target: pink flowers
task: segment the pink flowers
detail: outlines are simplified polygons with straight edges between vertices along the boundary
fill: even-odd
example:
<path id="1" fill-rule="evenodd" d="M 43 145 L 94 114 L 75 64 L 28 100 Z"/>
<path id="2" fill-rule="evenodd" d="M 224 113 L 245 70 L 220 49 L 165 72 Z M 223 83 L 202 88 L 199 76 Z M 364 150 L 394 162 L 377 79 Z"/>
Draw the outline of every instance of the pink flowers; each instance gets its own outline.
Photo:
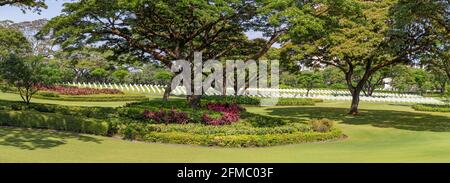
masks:
<path id="1" fill-rule="evenodd" d="M 216 111 L 216 112 L 233 113 L 239 113 L 241 110 L 240 106 L 236 104 L 230 104 L 212 103 L 207 103 L 205 107 L 209 110 Z"/>
<path id="2" fill-rule="evenodd" d="M 181 112 L 177 112 L 176 110 L 172 109 L 173 110 L 166 111 L 162 110 L 154 112 L 146 110 L 144 112 L 144 118 L 153 120 L 157 123 L 173 123 L 184 124 L 188 123 L 189 119 L 187 113 Z"/>
<path id="3" fill-rule="evenodd" d="M 211 117 L 207 114 L 203 114 L 202 119 L 202 121 L 208 124 L 213 125 L 227 125 L 237 121 L 240 119 L 239 112 L 240 114 L 241 108 L 236 104 L 226 104 L 214 103 L 210 103 L 205 106 L 205 107 L 210 110 L 218 112 L 222 112 L 223 114 L 222 116 L 216 119 L 215 119 Z"/>
<path id="4" fill-rule="evenodd" d="M 123 94 L 123 92 L 119 90 L 115 89 L 105 89 L 85 88 L 79 88 L 71 86 L 36 86 L 41 90 L 55 92 L 59 94 L 66 95 L 83 95 L 102 94 Z"/>
<path id="5" fill-rule="evenodd" d="M 144 119 L 150 119 L 156 123 L 163 123 L 168 124 L 173 123 L 182 124 L 186 124 L 191 121 L 198 122 L 203 122 L 209 125 L 227 125 L 231 124 L 240 120 L 240 111 L 242 110 L 239 105 L 235 104 L 222 104 L 210 103 L 205 106 L 206 110 L 218 112 L 222 114 L 221 116 L 216 118 L 212 117 L 207 113 L 203 113 L 200 118 L 193 112 L 190 117 L 187 112 L 180 112 L 175 109 L 167 110 L 162 109 L 158 111 L 153 111 L 145 110 L 142 115 L 143 115 Z M 202 114 L 201 112 L 197 114 Z"/>

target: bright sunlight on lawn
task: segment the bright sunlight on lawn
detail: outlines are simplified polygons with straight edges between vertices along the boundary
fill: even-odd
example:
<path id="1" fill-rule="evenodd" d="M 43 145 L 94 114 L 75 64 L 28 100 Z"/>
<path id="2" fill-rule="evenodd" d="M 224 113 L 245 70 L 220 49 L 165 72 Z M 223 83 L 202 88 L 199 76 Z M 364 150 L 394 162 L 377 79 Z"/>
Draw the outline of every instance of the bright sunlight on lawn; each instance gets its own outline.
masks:
<path id="1" fill-rule="evenodd" d="M 107 137 L 50 131 L 13 128 L 0 128 L 0 162 L 450 162 L 450 114 L 434 112 L 416 112 L 408 105 L 368 103 L 362 103 L 360 116 L 351 116 L 345 115 L 348 102 L 329 102 L 319 103 L 315 106 L 295 107 L 247 107 L 247 111 L 283 118 L 287 117 L 302 120 L 306 120 L 310 118 L 328 118 L 338 121 L 337 127 L 341 129 L 348 137 L 347 139 L 330 142 L 311 143 L 258 148 L 229 148 L 135 142 L 128 141 Z M 89 102 L 93 105 L 111 106 L 111 103 Z M 48 101 L 35 99 L 42 103 Z M 5 99 L 3 93 L 1 99 Z"/>

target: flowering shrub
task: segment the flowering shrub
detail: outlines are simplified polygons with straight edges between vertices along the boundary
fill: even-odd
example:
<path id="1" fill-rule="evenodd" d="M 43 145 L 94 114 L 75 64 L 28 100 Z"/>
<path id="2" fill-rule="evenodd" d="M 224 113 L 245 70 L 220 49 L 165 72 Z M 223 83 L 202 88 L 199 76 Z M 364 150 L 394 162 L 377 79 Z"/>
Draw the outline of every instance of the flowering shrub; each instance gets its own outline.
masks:
<path id="1" fill-rule="evenodd" d="M 188 123 L 189 119 L 187 113 L 177 111 L 173 109 L 172 110 L 166 111 L 165 110 L 155 111 L 156 112 L 145 110 L 144 113 L 144 118 L 147 119 L 152 119 L 154 122 L 159 123 L 167 123 L 165 124 L 172 123 L 184 124 Z"/>
<path id="2" fill-rule="evenodd" d="M 85 88 L 81 88 L 70 86 L 35 86 L 41 90 L 53 92 L 64 95 L 83 95 L 102 94 L 123 94 L 123 92 L 119 90 L 115 89 L 105 89 Z"/>
<path id="3" fill-rule="evenodd" d="M 211 117 L 207 114 L 203 114 L 202 119 L 202 121 L 208 124 L 213 125 L 227 125 L 237 121 L 241 118 L 240 117 L 239 115 L 241 110 L 242 110 L 239 105 L 235 104 L 229 104 L 213 103 L 209 103 L 204 106 L 209 110 L 210 110 L 218 112 L 222 112 L 223 114 L 222 116 L 216 119 L 215 119 Z"/>
<path id="4" fill-rule="evenodd" d="M 204 106 L 209 110 L 216 111 L 216 112 L 231 113 L 238 113 L 242 110 L 240 106 L 237 104 L 231 104 L 213 103 L 209 103 Z"/>

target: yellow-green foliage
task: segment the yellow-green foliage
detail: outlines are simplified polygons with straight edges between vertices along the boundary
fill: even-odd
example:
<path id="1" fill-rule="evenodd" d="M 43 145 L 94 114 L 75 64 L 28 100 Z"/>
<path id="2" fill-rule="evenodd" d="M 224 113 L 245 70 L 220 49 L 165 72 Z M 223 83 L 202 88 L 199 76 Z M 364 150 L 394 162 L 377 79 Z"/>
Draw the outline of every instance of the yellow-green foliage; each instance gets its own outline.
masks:
<path id="1" fill-rule="evenodd" d="M 310 121 L 311 126 L 314 131 L 319 132 L 327 132 L 331 131 L 334 125 L 334 122 L 328 119 L 318 119 Z"/>
<path id="2" fill-rule="evenodd" d="M 180 144 L 190 144 L 208 146 L 235 147 L 260 147 L 287 144 L 321 141 L 336 139 L 342 136 L 342 132 L 334 128 L 332 131 L 324 133 L 312 132 L 304 132 L 281 134 L 255 135 L 201 135 L 188 133 L 174 132 L 164 133 L 156 132 L 148 133 L 143 140 L 151 142 L 173 143 Z"/>

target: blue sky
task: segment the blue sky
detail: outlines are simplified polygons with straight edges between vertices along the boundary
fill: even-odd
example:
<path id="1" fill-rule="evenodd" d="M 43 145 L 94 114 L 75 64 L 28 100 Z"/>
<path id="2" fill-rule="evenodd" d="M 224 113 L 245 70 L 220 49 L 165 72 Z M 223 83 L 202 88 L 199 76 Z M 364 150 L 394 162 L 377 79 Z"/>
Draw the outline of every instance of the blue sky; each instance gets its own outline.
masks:
<path id="1" fill-rule="evenodd" d="M 29 21 L 34 20 L 41 19 L 43 18 L 50 19 L 60 14 L 62 9 L 63 3 L 68 2 L 70 2 L 70 0 L 47 0 L 46 3 L 49 7 L 47 9 L 43 9 L 40 15 L 39 14 L 28 11 L 24 14 L 20 9 L 20 8 L 8 6 L 4 6 L 0 7 L 0 20 L 11 20 L 15 22 Z"/>
<path id="2" fill-rule="evenodd" d="M 11 20 L 15 22 L 29 21 L 46 18 L 46 19 L 50 19 L 60 14 L 64 3 L 74 1 L 72 0 L 47 0 L 46 3 L 49 7 L 47 9 L 43 9 L 40 14 L 29 11 L 28 10 L 25 14 L 20 10 L 21 9 L 16 7 L 4 6 L 0 7 L 0 20 Z M 262 34 L 259 32 L 247 32 L 247 36 L 251 39 L 262 37 Z"/>

